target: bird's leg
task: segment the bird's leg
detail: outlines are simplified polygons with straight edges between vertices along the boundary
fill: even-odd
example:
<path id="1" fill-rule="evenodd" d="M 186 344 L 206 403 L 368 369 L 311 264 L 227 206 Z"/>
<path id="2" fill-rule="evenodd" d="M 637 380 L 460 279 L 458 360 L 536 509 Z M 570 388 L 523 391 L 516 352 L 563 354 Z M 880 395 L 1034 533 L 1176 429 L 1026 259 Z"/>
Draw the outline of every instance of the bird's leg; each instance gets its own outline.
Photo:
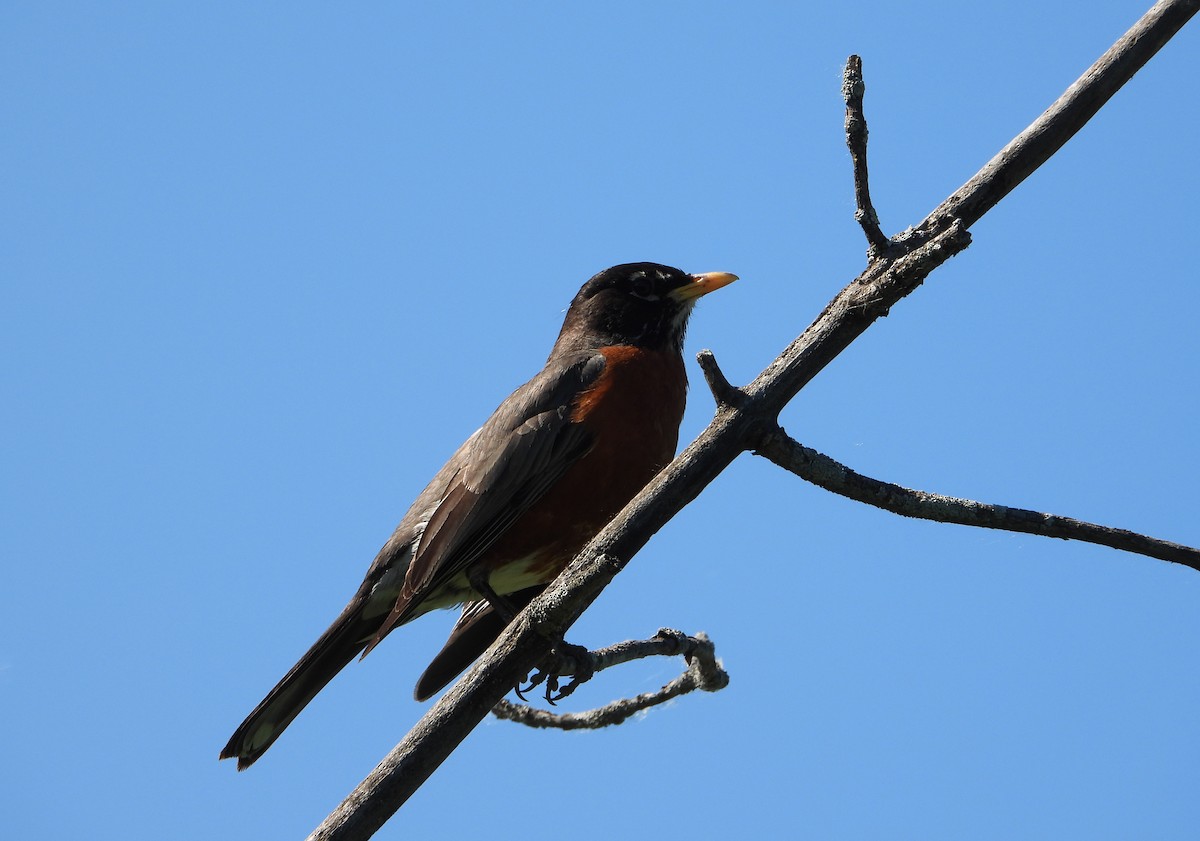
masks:
<path id="1" fill-rule="evenodd" d="M 506 624 L 510 624 L 519 611 L 515 607 L 511 601 L 497 593 L 490 584 L 490 574 L 488 570 L 482 567 L 474 567 L 468 571 L 468 581 L 473 589 L 486 600 L 496 613 L 500 615 Z"/>
<path id="2" fill-rule="evenodd" d="M 506 625 L 512 622 L 518 611 L 511 601 L 497 593 L 490 584 L 490 575 L 487 569 L 478 566 L 469 570 L 467 575 L 468 581 L 473 589 L 486 600 L 495 612 L 504 620 Z M 531 690 L 547 678 L 540 670 L 530 681 L 528 687 L 519 682 L 514 688 L 514 692 L 523 701 L 527 701 L 523 693 Z"/>
<path id="3" fill-rule="evenodd" d="M 567 642 L 560 637 L 554 643 L 549 656 L 528 681 L 528 685 L 518 684 L 513 690 L 522 701 L 526 700 L 523 693 L 529 692 L 545 681 L 545 700 L 552 705 L 570 695 L 578 686 L 592 677 L 594 673 L 593 661 L 587 648 Z M 508 624 L 512 622 L 518 611 L 511 601 L 497 593 L 491 585 L 489 571 L 482 567 L 476 567 L 468 571 L 468 581 L 474 590 L 487 601 L 492 608 Z M 559 678 L 568 673 L 572 679 L 560 687 Z"/>

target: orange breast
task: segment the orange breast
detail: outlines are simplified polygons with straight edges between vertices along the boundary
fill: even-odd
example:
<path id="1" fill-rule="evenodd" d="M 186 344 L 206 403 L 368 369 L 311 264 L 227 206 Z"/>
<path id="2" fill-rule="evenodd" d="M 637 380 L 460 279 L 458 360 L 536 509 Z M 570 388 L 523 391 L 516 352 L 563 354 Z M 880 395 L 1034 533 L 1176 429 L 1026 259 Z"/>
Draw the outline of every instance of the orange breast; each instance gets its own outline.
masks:
<path id="1" fill-rule="evenodd" d="M 593 448 L 565 474 L 536 505 L 523 515 L 485 556 L 484 563 L 495 568 L 515 559 L 535 557 L 535 570 L 541 580 L 550 581 L 592 537 L 674 456 L 686 399 L 686 379 L 681 358 L 675 352 L 653 352 L 625 346 L 603 349 L 607 364 L 600 378 L 574 401 L 571 420 L 586 425 L 596 438 Z"/>

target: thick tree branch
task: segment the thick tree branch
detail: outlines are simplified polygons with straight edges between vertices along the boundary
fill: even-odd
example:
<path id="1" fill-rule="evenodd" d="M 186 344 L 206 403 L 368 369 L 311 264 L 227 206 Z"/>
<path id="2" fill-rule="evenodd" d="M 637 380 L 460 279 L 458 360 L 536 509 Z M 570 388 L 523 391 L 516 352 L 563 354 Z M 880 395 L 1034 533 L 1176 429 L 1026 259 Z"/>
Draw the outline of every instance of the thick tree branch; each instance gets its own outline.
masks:
<path id="1" fill-rule="evenodd" d="M 989 528 L 1092 543 L 1177 563 L 1200 570 L 1200 550 L 1128 531 L 1031 510 L 984 503 L 914 490 L 861 475 L 831 458 L 796 442 L 780 428 L 766 433 L 756 447 L 756 452 L 783 468 L 831 492 L 905 516 L 942 522 Z"/>
<path id="2" fill-rule="evenodd" d="M 658 529 L 693 499 L 741 453 L 776 425 L 775 417 L 794 395 L 889 308 L 919 285 L 932 270 L 970 244 L 967 229 L 1068 140 L 1196 11 L 1200 0 L 1162 0 L 1041 117 L 903 239 L 903 246 L 876 260 L 826 307 L 813 324 L 745 389 L 741 406 L 721 405 L 709 427 L 666 468 L 587 546 L 548 590 L 521 613 L 479 661 L 429 711 L 355 791 L 314 832 L 309 839 L 365 839 L 370 837 L 409 797 L 512 687 L 549 652 L 549 640 L 565 631 Z"/>

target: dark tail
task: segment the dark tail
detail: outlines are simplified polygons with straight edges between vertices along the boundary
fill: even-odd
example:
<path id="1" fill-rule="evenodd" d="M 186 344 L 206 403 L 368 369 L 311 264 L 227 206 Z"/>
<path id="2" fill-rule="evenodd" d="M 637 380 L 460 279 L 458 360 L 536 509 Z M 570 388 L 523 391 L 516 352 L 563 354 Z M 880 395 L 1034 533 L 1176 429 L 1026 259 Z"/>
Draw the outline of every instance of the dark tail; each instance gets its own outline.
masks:
<path id="1" fill-rule="evenodd" d="M 355 598 L 301 659 L 279 682 L 236 730 L 220 754 L 221 759 L 237 757 L 239 771 L 249 767 L 266 751 L 299 713 L 334 676 L 362 651 L 377 629 L 381 615 L 373 621 L 361 619 L 362 599 Z"/>
<path id="2" fill-rule="evenodd" d="M 507 624 L 503 618 L 494 611 L 486 601 L 478 601 L 468 605 L 453 629 L 446 643 L 418 680 L 413 694 L 417 701 L 424 701 L 445 687 L 481 655 L 501 633 Z M 547 585 L 539 585 L 509 594 L 505 597 L 516 611 L 523 609 L 538 595 L 544 591 Z"/>

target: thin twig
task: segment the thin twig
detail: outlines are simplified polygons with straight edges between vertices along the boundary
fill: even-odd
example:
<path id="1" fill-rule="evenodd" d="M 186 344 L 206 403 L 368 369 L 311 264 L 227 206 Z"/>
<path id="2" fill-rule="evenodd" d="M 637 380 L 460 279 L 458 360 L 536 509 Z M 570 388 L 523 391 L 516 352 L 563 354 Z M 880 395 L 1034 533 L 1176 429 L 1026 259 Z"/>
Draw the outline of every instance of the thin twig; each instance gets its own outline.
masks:
<path id="1" fill-rule="evenodd" d="M 710 390 L 719 406 L 739 407 L 745 403 L 745 394 L 729 382 L 720 368 L 712 351 L 706 349 L 697 353 L 697 360 Z"/>
<path id="2" fill-rule="evenodd" d="M 1133 532 L 1032 510 L 985 503 L 909 489 L 862 475 L 829 457 L 802 445 L 779 428 L 763 436 L 754 451 L 783 468 L 828 491 L 908 517 L 1088 542 L 1180 564 L 1200 571 L 1200 550 Z"/>
<path id="3" fill-rule="evenodd" d="M 887 252 L 892 242 L 881 230 L 879 220 L 870 198 L 867 159 L 867 144 L 868 130 L 863 107 L 865 84 L 863 79 L 861 57 L 852 54 L 848 59 L 844 72 L 842 92 L 846 105 L 845 132 L 853 166 L 853 180 L 856 205 L 855 220 L 860 224 L 869 243 L 868 258 L 872 260 Z"/>
<path id="4" fill-rule="evenodd" d="M 620 724 L 642 711 L 697 689 L 710 692 L 718 691 L 728 685 L 729 677 L 716 657 L 713 644 L 702 631 L 693 637 L 670 629 L 661 629 L 652 640 L 627 641 L 592 653 L 596 672 L 611 666 L 650 656 L 673 656 L 682 654 L 689 664 L 684 673 L 656 691 L 614 701 L 594 709 L 578 713 L 558 713 L 504 700 L 499 701 L 492 711 L 497 717 L 536 728 L 553 728 L 565 730 L 593 729 Z"/>

